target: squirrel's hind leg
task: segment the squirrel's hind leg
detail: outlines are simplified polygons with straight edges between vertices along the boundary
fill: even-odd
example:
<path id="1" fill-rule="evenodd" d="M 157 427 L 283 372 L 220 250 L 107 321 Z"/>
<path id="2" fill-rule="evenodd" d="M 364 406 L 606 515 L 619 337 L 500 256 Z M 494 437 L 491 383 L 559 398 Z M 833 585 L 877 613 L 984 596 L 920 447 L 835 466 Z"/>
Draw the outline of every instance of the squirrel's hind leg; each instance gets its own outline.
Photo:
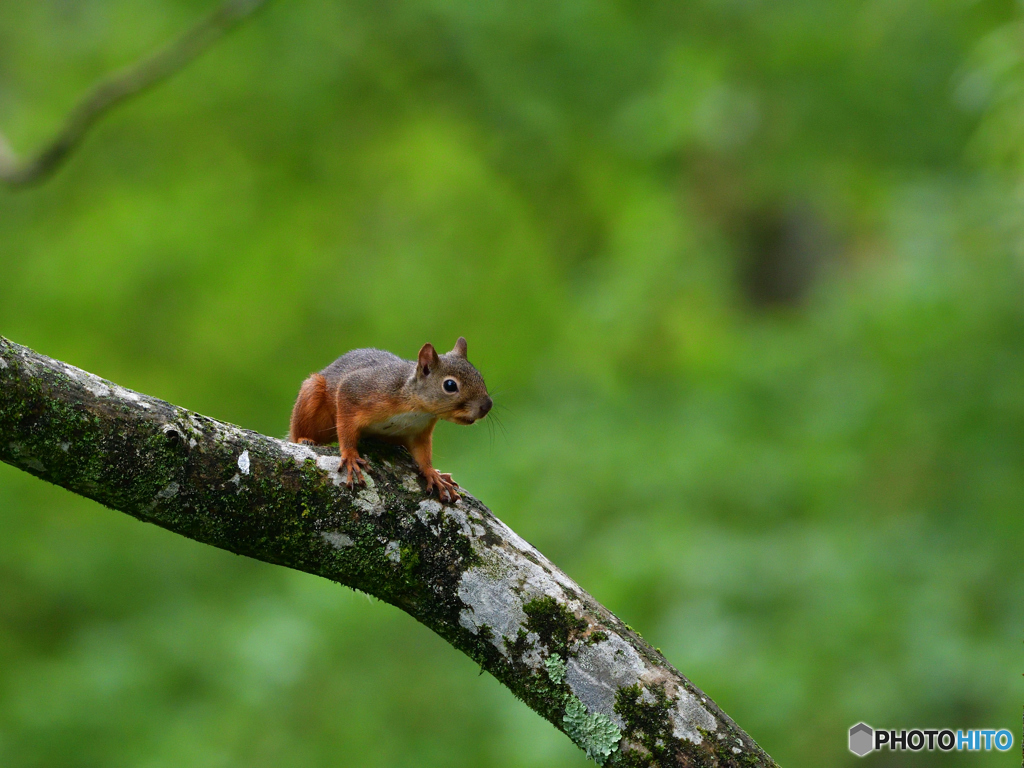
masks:
<path id="1" fill-rule="evenodd" d="M 326 381 L 321 374 L 313 374 L 303 382 L 291 416 L 289 438 L 291 442 L 306 444 L 323 444 L 333 442 L 336 436 L 334 414 L 326 389 Z"/>

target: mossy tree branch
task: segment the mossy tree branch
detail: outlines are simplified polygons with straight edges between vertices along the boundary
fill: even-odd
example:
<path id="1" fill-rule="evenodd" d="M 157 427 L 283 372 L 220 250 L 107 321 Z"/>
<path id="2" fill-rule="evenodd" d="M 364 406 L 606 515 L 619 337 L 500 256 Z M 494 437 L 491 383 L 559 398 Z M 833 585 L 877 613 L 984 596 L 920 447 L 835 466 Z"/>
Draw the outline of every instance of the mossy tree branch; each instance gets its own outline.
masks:
<path id="1" fill-rule="evenodd" d="M 253 14 L 267 0 L 228 0 L 165 47 L 145 58 L 109 76 L 96 85 L 71 111 L 60 130 L 48 143 L 27 158 L 20 158 L 0 131 L 0 180 L 13 188 L 26 186 L 39 182 L 50 176 L 81 142 L 90 128 L 105 114 L 119 104 L 166 79 L 187 65 L 242 20 Z"/>
<path id="2" fill-rule="evenodd" d="M 565 733 L 600 764 L 624 766 L 776 766 L 769 756 L 707 697 L 646 642 L 468 494 L 458 504 L 445 506 L 426 496 L 410 457 L 401 448 L 367 445 L 363 454 L 370 462 L 366 487 L 354 493 L 340 482 L 336 455 L 249 432 L 125 388 L 0 338 L 0 459 L 25 471 L 146 522 L 235 553 L 308 572 L 369 593 L 406 611 L 494 675 L 525 703 Z"/>

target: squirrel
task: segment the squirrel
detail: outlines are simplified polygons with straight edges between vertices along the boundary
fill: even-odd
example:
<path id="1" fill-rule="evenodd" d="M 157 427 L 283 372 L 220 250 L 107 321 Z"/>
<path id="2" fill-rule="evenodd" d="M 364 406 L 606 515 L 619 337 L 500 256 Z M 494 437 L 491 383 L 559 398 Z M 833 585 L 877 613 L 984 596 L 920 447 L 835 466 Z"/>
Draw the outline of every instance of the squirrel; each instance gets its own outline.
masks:
<path id="1" fill-rule="evenodd" d="M 437 471 L 432 465 L 432 433 L 439 418 L 458 424 L 469 425 L 486 416 L 493 404 L 481 375 L 468 360 L 466 340 L 460 336 L 451 352 L 439 355 L 431 343 L 423 344 L 416 361 L 405 360 L 389 352 L 376 349 L 359 349 L 348 352 L 320 371 L 309 376 L 302 384 L 291 416 L 289 438 L 291 442 L 317 445 L 338 441 L 340 452 L 339 472 L 345 470 L 346 482 L 350 489 L 365 482 L 361 470 L 368 463 L 358 454 L 357 445 L 361 436 L 366 435 L 406 446 L 426 480 L 427 494 L 436 488 L 441 501 L 454 503 L 459 500 L 458 485 L 449 474 Z"/>

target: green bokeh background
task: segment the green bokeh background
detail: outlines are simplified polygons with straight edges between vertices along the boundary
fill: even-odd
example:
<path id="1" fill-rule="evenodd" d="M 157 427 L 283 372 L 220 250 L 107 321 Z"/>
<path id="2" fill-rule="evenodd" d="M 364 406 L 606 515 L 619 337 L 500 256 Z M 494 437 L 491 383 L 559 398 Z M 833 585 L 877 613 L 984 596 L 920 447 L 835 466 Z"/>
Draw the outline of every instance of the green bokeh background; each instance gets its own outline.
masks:
<path id="1" fill-rule="evenodd" d="M 1021 714 L 1024 460 L 1024 24 L 1016 3 L 992 0 L 693 0 L 689 2 L 374 0 L 277 0 L 182 73 L 106 118 L 56 177 L 29 191 L 0 190 L 0 334 L 125 385 L 257 431 L 283 436 L 298 383 L 347 349 L 375 345 L 411 358 L 425 340 L 447 349 L 461 333 L 497 399 L 504 429 L 439 427 L 435 460 L 699 684 L 784 766 L 1006 765 L 1017 753 L 873 755 L 860 762 L 846 750 L 846 730 L 861 719 L 877 727 L 1007 728 L 1017 734 Z M 0 464 L 0 766 L 9 767 L 433 766 L 585 766 L 583 753 L 469 661 L 398 610 L 326 581 L 220 552 L 105 509 Z M 0 127 L 19 150 L 39 146 L 91 82 L 172 37 L 212 6 L 197 0 L 15 0 L 0 3 Z"/>

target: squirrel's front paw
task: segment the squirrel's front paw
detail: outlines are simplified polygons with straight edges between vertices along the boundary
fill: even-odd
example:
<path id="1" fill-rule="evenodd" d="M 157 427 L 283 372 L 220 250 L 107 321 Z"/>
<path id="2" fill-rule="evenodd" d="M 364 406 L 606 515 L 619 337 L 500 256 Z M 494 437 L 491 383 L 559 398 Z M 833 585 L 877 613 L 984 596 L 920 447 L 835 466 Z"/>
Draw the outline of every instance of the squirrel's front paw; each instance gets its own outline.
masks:
<path id="1" fill-rule="evenodd" d="M 457 501 L 461 498 L 456 489 L 460 487 L 451 477 L 449 473 L 441 473 L 436 470 L 432 470 L 426 475 L 427 483 L 427 490 L 428 494 L 432 492 L 436 486 L 440 501 L 448 503 L 453 503 Z"/>
<path id="2" fill-rule="evenodd" d="M 342 456 L 338 468 L 339 473 L 345 473 L 345 482 L 351 490 L 356 485 L 365 485 L 365 480 L 360 468 L 368 466 L 368 462 L 357 455 L 355 456 Z"/>

